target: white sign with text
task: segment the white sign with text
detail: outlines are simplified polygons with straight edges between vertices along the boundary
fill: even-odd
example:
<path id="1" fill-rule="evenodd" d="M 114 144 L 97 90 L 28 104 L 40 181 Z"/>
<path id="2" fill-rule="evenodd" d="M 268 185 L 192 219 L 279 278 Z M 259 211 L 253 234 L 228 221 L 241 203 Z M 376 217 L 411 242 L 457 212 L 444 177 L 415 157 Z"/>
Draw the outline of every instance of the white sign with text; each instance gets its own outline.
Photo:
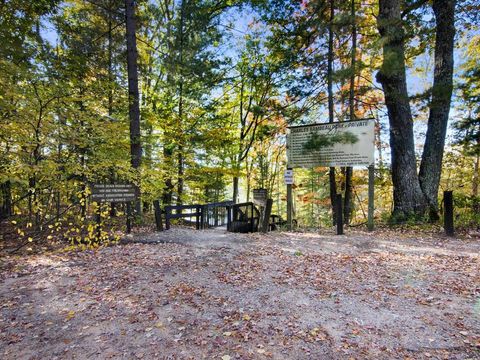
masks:
<path id="1" fill-rule="evenodd" d="M 374 164 L 374 120 L 357 120 L 344 122 L 289 127 L 289 132 L 287 136 L 287 147 L 288 167 L 293 168 L 297 167 L 308 168 L 319 166 L 331 167 L 340 166 L 369 166 Z"/>
<path id="2" fill-rule="evenodd" d="M 284 171 L 284 183 L 287 185 L 292 185 L 294 183 L 293 170 L 289 169 Z"/>

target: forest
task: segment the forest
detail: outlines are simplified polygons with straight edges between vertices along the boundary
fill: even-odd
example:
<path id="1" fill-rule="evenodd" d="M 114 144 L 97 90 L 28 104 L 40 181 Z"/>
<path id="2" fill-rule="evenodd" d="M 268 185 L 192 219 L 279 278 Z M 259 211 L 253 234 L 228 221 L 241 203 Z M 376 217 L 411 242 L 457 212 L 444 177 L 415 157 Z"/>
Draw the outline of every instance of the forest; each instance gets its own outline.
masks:
<path id="1" fill-rule="evenodd" d="M 1 3 L 0 146 L 0 217 L 15 223 L 18 237 L 25 239 L 56 237 L 77 241 L 88 237 L 89 221 L 99 205 L 89 198 L 92 183 L 134 183 L 137 195 L 135 210 L 139 224 L 153 211 L 152 201 L 158 200 L 161 206 L 224 201 L 250 201 L 254 188 L 265 188 L 273 201 L 273 213 L 286 217 L 286 189 L 282 178 L 286 165 L 286 133 L 289 126 L 366 119 L 375 120 L 375 219 L 378 224 L 437 223 L 442 215 L 443 190 L 454 190 L 457 225 L 468 229 L 479 224 L 479 66 L 478 3 L 474 1 L 379 1 L 199 0 L 129 1 L 105 0 L 45 1 L 8 0 Z M 330 227 L 334 221 L 334 195 L 343 194 L 344 223 L 357 227 L 366 222 L 368 169 L 347 167 L 296 169 L 293 188 L 294 216 L 302 228 Z M 121 204 L 102 209 L 105 219 L 125 213 Z"/>
<path id="2" fill-rule="evenodd" d="M 480 359 L 480 1 L 469 0 L 0 0 L 0 359 L 321 359 Z"/>

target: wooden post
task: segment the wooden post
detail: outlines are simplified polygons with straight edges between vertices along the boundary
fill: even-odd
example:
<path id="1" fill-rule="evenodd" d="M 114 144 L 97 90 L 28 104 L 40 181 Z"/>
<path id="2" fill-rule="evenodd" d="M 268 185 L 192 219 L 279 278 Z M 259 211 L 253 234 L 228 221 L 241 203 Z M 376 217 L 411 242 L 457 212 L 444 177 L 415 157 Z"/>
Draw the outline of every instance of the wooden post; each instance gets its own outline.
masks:
<path id="1" fill-rule="evenodd" d="M 337 235 L 343 235 L 344 233 L 343 224 L 343 220 L 342 201 L 342 196 L 341 194 L 337 194 L 335 203 L 336 211 L 337 231 Z"/>
<path id="2" fill-rule="evenodd" d="M 454 229 L 453 208 L 453 192 L 451 191 L 444 191 L 444 225 L 445 231 L 447 236 L 454 236 Z"/>
<path id="3" fill-rule="evenodd" d="M 232 215 L 232 208 L 231 206 L 227 206 L 226 208 L 227 212 L 227 231 L 231 231 Z"/>
<path id="4" fill-rule="evenodd" d="M 200 230 L 200 224 L 201 210 L 201 206 L 197 205 L 195 208 L 196 214 L 196 230 Z"/>
<path id="5" fill-rule="evenodd" d="M 373 231 L 374 227 L 374 166 L 373 164 L 368 167 L 368 217 L 367 226 L 369 231 Z"/>
<path id="6" fill-rule="evenodd" d="M 165 226 L 166 230 L 169 230 L 170 228 L 170 214 L 171 210 L 169 206 L 166 206 L 165 209 L 165 222 L 166 222 Z"/>
<path id="7" fill-rule="evenodd" d="M 131 223 L 132 211 L 131 202 L 127 202 L 126 207 L 127 205 L 127 211 L 126 228 L 127 234 L 130 234 L 131 232 Z"/>
<path id="8" fill-rule="evenodd" d="M 251 213 L 250 224 L 251 232 L 254 232 L 254 227 L 255 229 L 254 222 L 254 207 L 253 202 L 251 205 L 250 203 Z M 247 210 L 247 214 L 248 216 L 248 212 Z"/>
<path id="9" fill-rule="evenodd" d="M 287 184 L 287 225 L 288 231 L 292 231 L 292 220 L 293 206 L 293 202 L 292 185 L 291 184 Z"/>
<path id="10" fill-rule="evenodd" d="M 98 202 L 98 205 L 96 217 L 96 238 L 97 242 L 100 242 L 101 238 L 101 202 Z"/>
<path id="11" fill-rule="evenodd" d="M 200 222 L 200 227 L 202 230 L 205 229 L 205 215 L 207 207 L 208 206 L 204 205 L 202 207 L 201 205 Z"/>
<path id="12" fill-rule="evenodd" d="M 159 231 L 163 231 L 163 224 L 161 214 L 161 210 L 158 199 L 157 201 L 156 199 L 155 201 L 153 201 L 155 216 L 156 226 L 156 230 Z"/>
<path id="13" fill-rule="evenodd" d="M 273 203 L 273 199 L 267 199 L 267 200 L 263 215 L 262 230 L 262 232 L 266 233 L 269 229 L 269 225 L 270 217 L 272 209 Z"/>

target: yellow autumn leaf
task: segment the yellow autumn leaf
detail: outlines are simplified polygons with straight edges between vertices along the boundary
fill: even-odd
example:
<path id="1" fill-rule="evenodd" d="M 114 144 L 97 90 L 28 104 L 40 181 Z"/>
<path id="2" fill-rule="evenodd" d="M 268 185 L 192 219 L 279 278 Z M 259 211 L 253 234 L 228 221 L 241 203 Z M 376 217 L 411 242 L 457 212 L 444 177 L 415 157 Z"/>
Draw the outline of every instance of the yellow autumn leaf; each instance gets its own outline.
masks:
<path id="1" fill-rule="evenodd" d="M 75 312 L 72 310 L 70 311 L 69 311 L 66 317 L 66 320 L 70 320 L 71 319 L 75 316 Z"/>

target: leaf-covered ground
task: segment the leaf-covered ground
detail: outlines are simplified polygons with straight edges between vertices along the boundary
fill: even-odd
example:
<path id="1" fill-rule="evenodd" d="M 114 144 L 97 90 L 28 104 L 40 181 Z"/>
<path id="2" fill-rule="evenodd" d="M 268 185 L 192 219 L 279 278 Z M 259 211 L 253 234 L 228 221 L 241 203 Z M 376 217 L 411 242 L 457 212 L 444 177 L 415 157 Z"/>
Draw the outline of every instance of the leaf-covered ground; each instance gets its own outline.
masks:
<path id="1" fill-rule="evenodd" d="M 480 359 L 480 248 L 479 243 L 432 237 L 427 239 L 402 237 L 386 233 L 374 235 L 358 233 L 345 236 L 282 233 L 243 235 L 212 231 L 174 229 L 160 234 L 136 237 L 141 243 L 131 243 L 93 251 L 2 258 L 0 293 L 0 359 L 107 359 L 111 358 L 178 359 L 362 359 L 366 358 L 435 359 Z"/>

